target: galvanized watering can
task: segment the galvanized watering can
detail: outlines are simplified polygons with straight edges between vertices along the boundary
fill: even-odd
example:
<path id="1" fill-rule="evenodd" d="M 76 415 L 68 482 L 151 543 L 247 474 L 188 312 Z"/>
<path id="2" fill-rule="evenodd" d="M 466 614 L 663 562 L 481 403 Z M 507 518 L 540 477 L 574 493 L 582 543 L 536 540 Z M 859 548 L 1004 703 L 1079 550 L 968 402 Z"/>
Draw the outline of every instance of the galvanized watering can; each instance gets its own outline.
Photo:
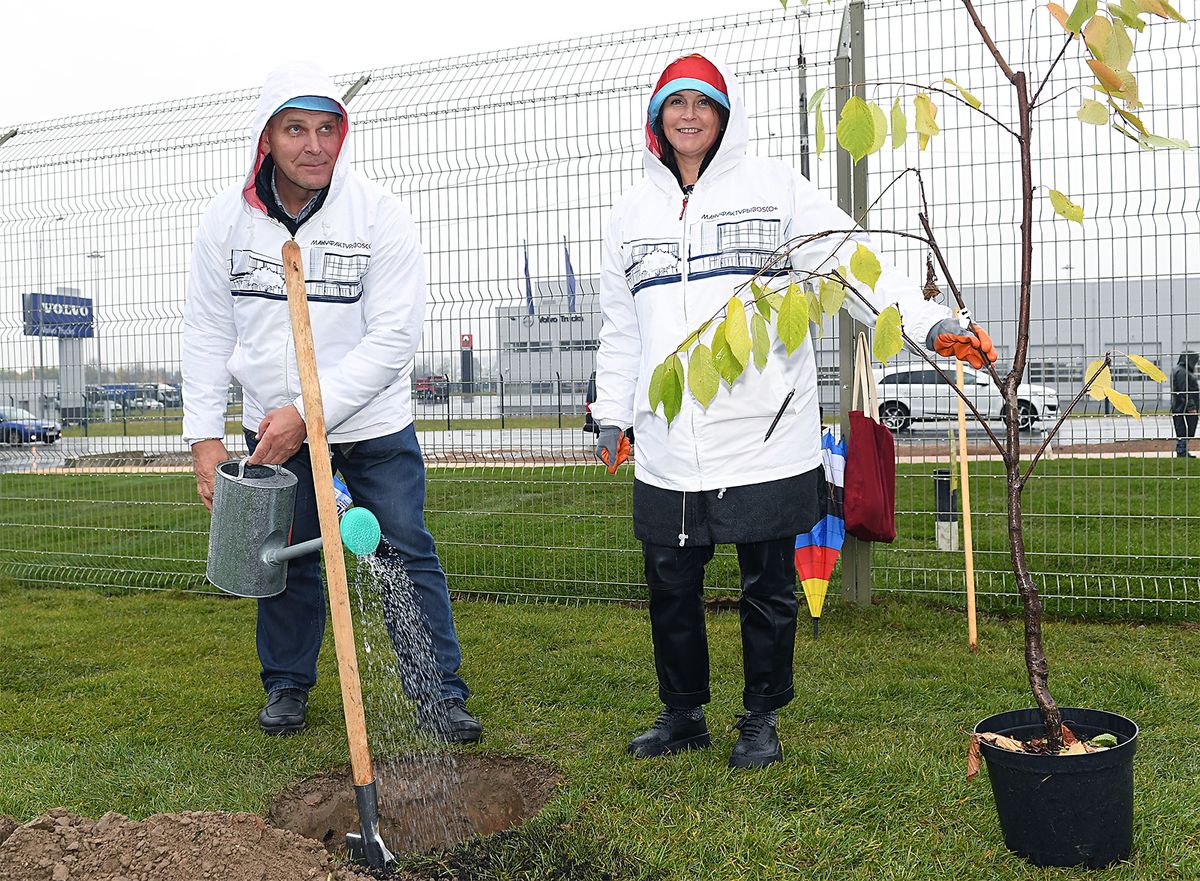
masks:
<path id="1" fill-rule="evenodd" d="M 279 595 L 286 587 L 287 561 L 319 550 L 323 544 L 320 537 L 294 545 L 288 545 L 293 520 L 297 481 L 295 475 L 278 465 L 249 464 L 247 457 L 223 462 L 215 468 L 213 506 L 206 574 L 209 581 L 223 591 L 239 597 L 264 598 Z M 381 535 L 377 519 L 366 508 L 356 507 L 346 511 L 340 522 L 341 537 L 346 547 L 358 556 L 372 553 L 379 546 Z"/>

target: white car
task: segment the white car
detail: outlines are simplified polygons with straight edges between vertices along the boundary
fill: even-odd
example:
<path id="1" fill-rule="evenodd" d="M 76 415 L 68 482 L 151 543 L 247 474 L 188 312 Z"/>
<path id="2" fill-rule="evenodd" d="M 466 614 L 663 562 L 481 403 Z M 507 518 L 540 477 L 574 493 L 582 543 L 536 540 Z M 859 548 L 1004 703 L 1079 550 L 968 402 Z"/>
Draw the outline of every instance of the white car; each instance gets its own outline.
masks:
<path id="1" fill-rule="evenodd" d="M 893 431 L 902 431 L 917 421 L 957 419 L 959 399 L 953 389 L 944 382 L 933 368 L 923 362 L 874 369 L 878 390 L 881 422 Z M 1022 383 L 1017 388 L 1019 422 L 1021 431 L 1033 431 L 1039 420 L 1057 418 L 1059 406 L 1057 391 L 1047 386 Z M 987 373 L 964 365 L 964 393 L 988 420 L 1001 420 L 1004 416 L 1004 403 L 1000 392 Z M 955 375 L 954 364 L 946 364 L 941 367 L 952 380 Z"/>
<path id="2" fill-rule="evenodd" d="M 159 400 L 152 398 L 135 398 L 130 401 L 130 406 L 136 409 L 145 409 L 156 410 L 164 408 L 164 404 Z"/>

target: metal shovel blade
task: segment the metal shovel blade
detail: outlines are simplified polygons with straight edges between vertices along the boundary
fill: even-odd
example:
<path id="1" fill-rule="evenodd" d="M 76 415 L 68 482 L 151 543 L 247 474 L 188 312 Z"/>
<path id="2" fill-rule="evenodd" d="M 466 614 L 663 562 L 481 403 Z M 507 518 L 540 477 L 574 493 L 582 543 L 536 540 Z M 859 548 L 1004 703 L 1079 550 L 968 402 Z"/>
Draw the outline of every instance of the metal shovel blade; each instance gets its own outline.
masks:
<path id="1" fill-rule="evenodd" d="M 379 833 L 378 806 L 375 780 L 368 784 L 355 786 L 355 793 L 360 822 L 360 833 L 347 833 L 346 844 L 349 855 L 352 860 L 365 863 L 373 868 L 386 868 L 395 862 L 395 857 L 387 848 Z"/>

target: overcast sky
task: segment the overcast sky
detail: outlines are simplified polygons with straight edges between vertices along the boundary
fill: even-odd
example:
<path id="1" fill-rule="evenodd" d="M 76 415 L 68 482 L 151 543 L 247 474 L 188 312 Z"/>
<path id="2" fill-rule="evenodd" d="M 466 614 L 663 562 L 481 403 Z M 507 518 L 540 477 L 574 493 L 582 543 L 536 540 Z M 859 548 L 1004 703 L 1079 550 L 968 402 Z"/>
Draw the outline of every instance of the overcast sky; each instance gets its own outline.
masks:
<path id="1" fill-rule="evenodd" d="M 161 0 L 115 0 L 108 2 L 14 0 L 5 4 L 3 49 L 0 53 L 0 124 L 18 124 L 113 108 L 260 85 L 267 72 L 283 62 L 301 58 L 315 60 L 333 74 L 654 25 L 777 8 L 778 0 L 600 0 L 592 3 L 551 0 L 346 3 L 311 0 L 260 3 L 253 0 L 204 0 L 198 3 L 174 3 Z"/>

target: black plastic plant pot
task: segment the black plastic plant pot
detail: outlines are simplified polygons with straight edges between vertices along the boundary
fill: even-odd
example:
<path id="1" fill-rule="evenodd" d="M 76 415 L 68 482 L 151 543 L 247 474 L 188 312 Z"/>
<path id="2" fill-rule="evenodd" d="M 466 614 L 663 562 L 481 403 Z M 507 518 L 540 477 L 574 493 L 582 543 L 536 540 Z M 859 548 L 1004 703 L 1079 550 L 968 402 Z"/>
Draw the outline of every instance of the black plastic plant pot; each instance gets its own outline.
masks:
<path id="1" fill-rule="evenodd" d="M 1132 850 L 1133 802 L 1133 760 L 1137 745 L 1138 725 L 1117 714 L 1091 709 L 1061 708 L 1063 722 L 1083 741 L 1107 732 L 1117 736 L 1118 746 L 1093 753 L 1065 756 L 1018 753 L 981 743 L 1006 846 L 1012 851 L 1037 866 L 1101 868 L 1128 858 Z M 975 733 L 995 733 L 1022 740 L 1045 736 L 1040 714 L 1036 708 L 999 713 L 977 723 Z"/>

